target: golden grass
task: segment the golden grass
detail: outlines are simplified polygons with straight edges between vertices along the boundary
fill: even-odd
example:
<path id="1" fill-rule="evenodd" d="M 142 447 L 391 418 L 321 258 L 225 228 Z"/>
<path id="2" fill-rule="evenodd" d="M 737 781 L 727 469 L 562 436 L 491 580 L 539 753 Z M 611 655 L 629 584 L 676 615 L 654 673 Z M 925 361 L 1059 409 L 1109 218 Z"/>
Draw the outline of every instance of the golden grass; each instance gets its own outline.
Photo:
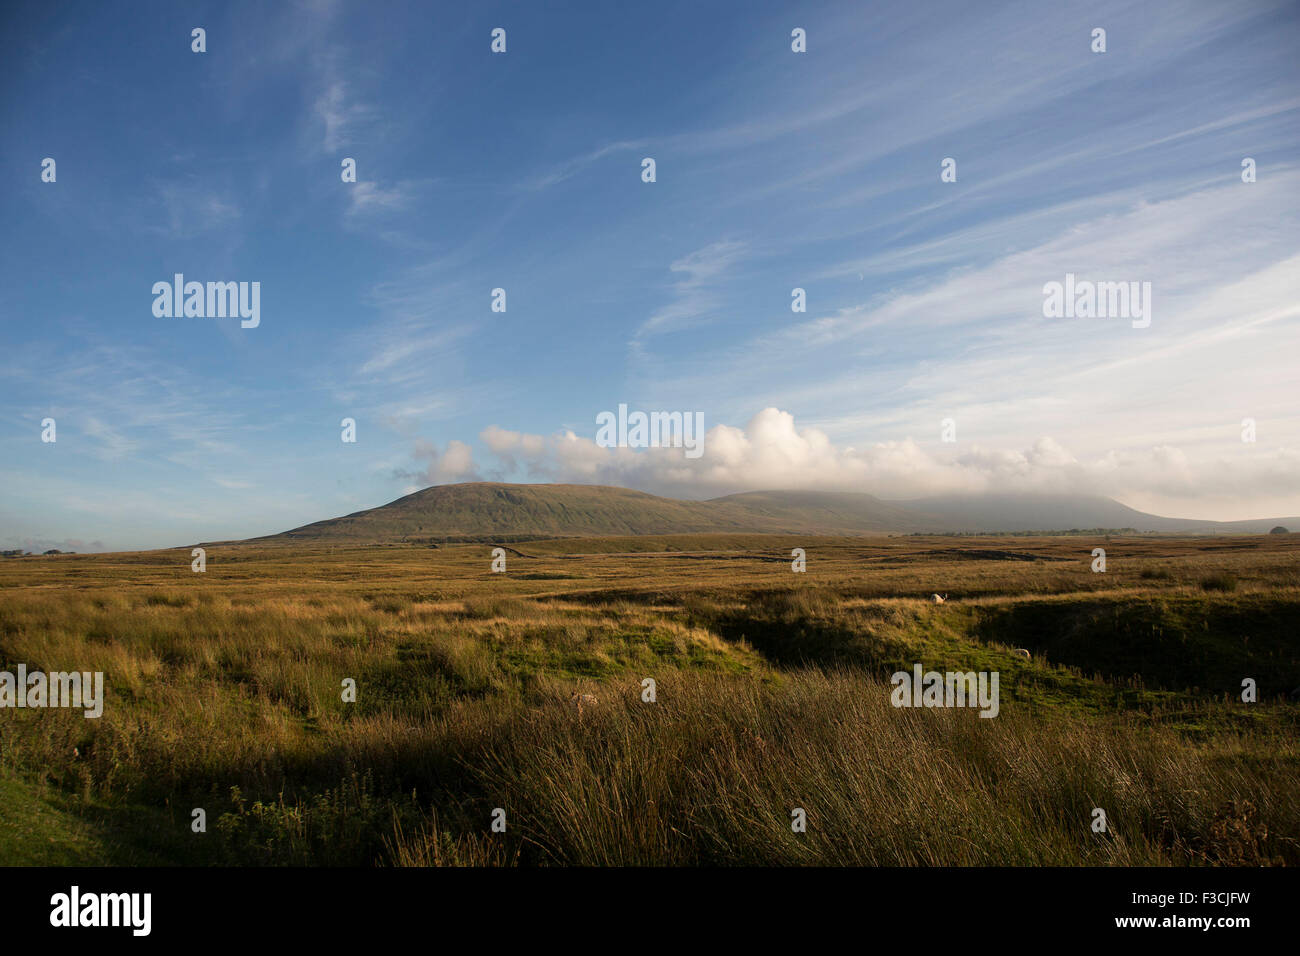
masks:
<path id="1" fill-rule="evenodd" d="M 99 721 L 66 711 L 0 711 L 0 777 L 53 788 L 86 813 L 109 807 L 129 820 L 132 838 L 178 862 L 447 864 L 1162 864 L 1300 862 L 1300 777 L 1296 709 L 1278 696 L 1300 681 L 1292 613 L 1300 600 L 1293 535 L 1199 540 L 1164 538 L 817 538 L 681 536 L 529 542 L 494 575 L 488 545 L 412 548 L 211 547 L 205 574 L 191 573 L 189 550 L 0 561 L 0 668 L 104 671 L 109 698 Z M 915 661 L 937 668 L 1001 670 L 1002 712 L 990 721 L 971 712 L 890 708 L 886 676 Z M 207 841 L 189 835 L 189 809 L 202 805 L 213 821 Z M 1261 703 L 1238 700 L 1240 676 L 1260 681 Z M 567 701 L 575 690 L 600 700 L 579 715 Z M 790 571 L 790 548 L 807 550 L 808 573 Z M 1108 572 L 1089 571 L 1094 546 L 1107 548 Z M 492 808 L 507 810 L 507 833 L 489 831 Z M 658 702 L 640 700 L 642 678 L 657 680 Z M 1106 810 L 1109 832 L 1091 831 L 1092 808 Z M 791 832 L 793 808 L 807 810 L 808 832 Z M 1201 582 L 1228 574 L 1235 588 L 1206 590 Z M 340 699 L 344 678 L 357 681 L 356 703 Z M 943 607 L 926 602 L 931 591 L 950 594 Z M 1032 662 L 1010 652 L 1034 642 Z"/>

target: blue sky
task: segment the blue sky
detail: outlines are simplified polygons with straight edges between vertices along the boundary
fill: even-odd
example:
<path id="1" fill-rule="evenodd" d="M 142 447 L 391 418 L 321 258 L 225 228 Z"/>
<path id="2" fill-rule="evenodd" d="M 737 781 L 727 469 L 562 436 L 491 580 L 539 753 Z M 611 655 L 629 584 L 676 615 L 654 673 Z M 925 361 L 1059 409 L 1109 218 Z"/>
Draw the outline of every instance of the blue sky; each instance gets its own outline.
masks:
<path id="1" fill-rule="evenodd" d="M 50 5 L 9 3 L 0 14 L 0 279 L 0 542 L 4 547 L 145 548 L 262 534 L 380 504 L 427 484 L 474 479 L 613 483 L 689 498 L 782 486 L 867 491 L 886 497 L 995 490 L 1098 492 L 1157 513 L 1228 519 L 1300 513 L 1300 81 L 1300 6 L 1293 3 L 674 3 L 384 3 Z M 698 462 L 676 450 L 597 448 L 595 416 L 618 407 L 703 412 L 708 438 Z M 1066 276 L 1152 283 L 1152 320 L 1043 318 L 1043 286 Z M 188 280 L 261 282 L 260 326 L 225 318 L 156 318 L 151 287 L 181 272 Z M 342 418 L 357 420 L 357 443 L 339 441 Z M 358 183 L 340 181 L 343 158 L 356 159 Z M 806 289 L 807 313 L 791 312 L 792 288 Z M 207 53 L 191 52 L 192 28 L 205 28 Z M 506 53 L 489 50 L 494 27 L 507 30 Z M 807 30 L 807 53 L 791 51 L 793 28 Z M 641 181 L 642 158 L 655 158 L 657 182 Z M 957 160 L 956 182 L 939 179 L 944 157 Z M 57 442 L 40 441 L 44 418 L 56 419 Z M 56 182 L 41 182 L 43 158 L 56 159 Z M 496 287 L 507 290 L 507 312 L 489 309 Z M 1256 160 L 1257 181 L 1242 182 L 1242 158 Z M 957 441 L 941 442 L 941 419 L 953 418 Z M 1106 53 L 1090 50 L 1095 27 L 1106 29 Z M 1242 442 L 1242 419 L 1255 420 L 1256 441 Z"/>

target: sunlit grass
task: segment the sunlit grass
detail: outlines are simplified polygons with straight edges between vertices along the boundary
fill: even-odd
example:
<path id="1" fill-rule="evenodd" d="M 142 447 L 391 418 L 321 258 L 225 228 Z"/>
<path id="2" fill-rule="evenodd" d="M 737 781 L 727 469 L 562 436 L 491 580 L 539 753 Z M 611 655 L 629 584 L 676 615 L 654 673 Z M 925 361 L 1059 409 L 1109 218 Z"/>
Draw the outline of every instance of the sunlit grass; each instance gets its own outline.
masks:
<path id="1" fill-rule="evenodd" d="M 16 798 L 0 805 L 0 852 L 18 863 L 49 860 L 456 865 L 554 863 L 1091 864 L 1300 863 L 1300 775 L 1296 707 L 1283 698 L 1300 680 L 1294 612 L 1300 600 L 1292 535 L 1194 542 L 1180 539 L 812 538 L 683 536 L 528 542 L 503 575 L 490 573 L 490 547 L 360 548 L 210 547 L 206 573 L 191 573 L 189 551 L 0 561 L 0 669 L 104 671 L 108 702 L 99 721 L 66 711 L 0 710 L 0 783 Z M 969 711 L 897 710 L 888 705 L 888 675 L 918 662 L 933 670 L 999 670 L 1003 704 L 993 721 Z M 201 839 L 189 829 L 192 808 L 207 810 L 210 831 Z M 1092 547 L 1108 548 L 1108 572 L 1090 572 Z M 47 855 L 22 842 L 46 828 L 51 836 Z M 507 833 L 489 831 L 492 808 L 507 809 Z M 1113 824 L 1103 837 L 1089 827 L 1098 806 Z M 791 572 L 791 548 L 807 550 L 808 572 Z M 1244 677 L 1258 682 L 1260 702 L 1240 701 Z M 807 810 L 808 832 L 790 831 L 793 808 Z M 580 713 L 568 700 L 576 691 L 598 698 Z M 656 681 L 658 701 L 642 701 L 643 679 Z M 356 702 L 341 699 L 344 679 L 356 681 Z M 112 814 L 112 841 L 96 822 Z"/>

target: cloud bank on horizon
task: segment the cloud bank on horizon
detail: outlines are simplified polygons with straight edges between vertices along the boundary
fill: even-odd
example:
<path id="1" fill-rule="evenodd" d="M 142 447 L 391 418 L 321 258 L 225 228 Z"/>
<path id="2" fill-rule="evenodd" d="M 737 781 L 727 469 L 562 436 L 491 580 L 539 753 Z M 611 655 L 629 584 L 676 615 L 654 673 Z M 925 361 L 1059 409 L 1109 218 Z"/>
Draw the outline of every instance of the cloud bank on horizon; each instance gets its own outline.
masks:
<path id="1" fill-rule="evenodd" d="M 530 10 L 503 3 L 440 10 L 435 25 L 421 4 L 392 3 L 380 19 L 359 3 L 229 4 L 195 13 L 160 3 L 58 14 L 37 3 L 7 4 L 0 36 L 0 124 L 5 130 L 0 320 L 0 547 L 135 548 L 262 534 L 379 504 L 426 484 L 473 479 L 596 482 L 691 498 L 770 488 L 864 491 L 888 498 L 996 490 L 1104 494 L 1151 513 L 1220 520 L 1300 514 L 1300 121 L 1300 9 L 1288 2 L 1152 2 L 1059 9 L 1028 3 L 766 6 L 664 2 L 649 19 L 637 8 Z M 703 453 L 597 445 L 597 416 L 620 405 L 704 416 Z M 261 322 L 155 315 L 151 287 L 180 273 L 193 280 L 259 282 Z M 1075 281 L 1150 288 L 1141 321 L 1102 308 L 1047 316 L 1045 288 Z M 190 30 L 203 21 L 206 52 L 191 51 Z M 57 181 L 41 181 L 42 158 L 57 159 Z M 791 29 L 806 30 L 807 52 L 791 50 Z M 490 50 L 495 27 L 508 31 L 506 52 Z M 41 441 L 43 420 L 57 421 L 57 442 Z M 356 442 L 340 441 L 342 420 L 354 421 Z"/>
<path id="2" fill-rule="evenodd" d="M 837 446 L 822 429 L 798 428 L 792 415 L 770 406 L 757 414 L 742 428 L 719 424 L 707 432 L 699 461 L 685 460 L 678 449 L 664 447 L 641 450 L 602 447 L 570 430 L 548 436 L 524 434 L 490 426 L 479 436 L 488 453 L 484 462 L 475 461 L 469 445 L 455 441 L 444 455 L 431 445 L 423 448 L 424 469 L 402 473 L 412 482 L 403 489 L 406 494 L 430 485 L 464 481 L 503 480 L 521 473 L 535 481 L 616 485 L 687 498 L 719 496 L 741 490 L 869 491 L 883 498 L 905 499 L 942 494 L 965 495 L 1003 493 L 1104 495 L 1126 500 L 1147 495 L 1173 504 L 1190 499 L 1234 501 L 1248 487 L 1254 500 L 1276 502 L 1280 508 L 1290 502 L 1298 463 L 1295 451 L 1201 463 L 1172 446 L 1155 446 L 1137 453 L 1108 452 L 1100 457 L 1082 460 L 1048 436 L 1023 449 L 999 449 L 968 442 L 945 455 L 910 438 L 862 447 Z"/>

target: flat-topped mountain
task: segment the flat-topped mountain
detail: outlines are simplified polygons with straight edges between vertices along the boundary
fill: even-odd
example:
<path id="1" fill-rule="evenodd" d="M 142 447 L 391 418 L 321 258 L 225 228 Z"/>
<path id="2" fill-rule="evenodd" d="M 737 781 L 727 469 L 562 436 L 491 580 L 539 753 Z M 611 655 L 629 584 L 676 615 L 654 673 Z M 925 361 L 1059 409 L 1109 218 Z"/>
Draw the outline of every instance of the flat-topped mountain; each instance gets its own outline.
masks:
<path id="1" fill-rule="evenodd" d="M 1218 522 L 1159 517 L 1134 510 L 1107 498 L 1080 496 L 1029 496 L 937 497 L 907 501 L 886 501 L 864 493 L 801 491 L 769 491 L 742 493 L 703 501 L 678 500 L 618 487 L 591 485 L 474 482 L 430 487 L 375 508 L 316 522 L 262 540 L 341 542 L 433 542 L 448 538 L 480 538 L 494 536 L 599 536 L 698 533 L 792 533 L 856 535 L 888 532 L 901 533 L 1064 531 L 1073 529 L 1130 528 L 1139 531 L 1203 533 L 1266 533 L 1276 525 L 1300 526 L 1300 518 L 1275 518 L 1250 521 Z"/>

